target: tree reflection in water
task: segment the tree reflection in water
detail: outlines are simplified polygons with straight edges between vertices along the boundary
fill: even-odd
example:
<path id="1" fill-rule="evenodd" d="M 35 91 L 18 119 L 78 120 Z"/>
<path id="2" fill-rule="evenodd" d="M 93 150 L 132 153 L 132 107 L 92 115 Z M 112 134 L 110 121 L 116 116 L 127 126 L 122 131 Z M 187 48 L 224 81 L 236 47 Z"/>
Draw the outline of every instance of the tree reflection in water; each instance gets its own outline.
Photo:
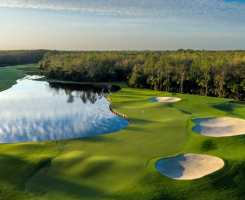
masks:
<path id="1" fill-rule="evenodd" d="M 106 98 L 108 94 L 120 90 L 120 87 L 114 85 L 96 84 L 75 84 L 69 83 L 53 82 L 49 82 L 50 89 L 54 91 L 53 92 L 54 96 L 58 96 L 64 93 L 68 96 L 67 103 L 72 103 L 74 102 L 74 98 L 79 98 L 86 104 L 88 101 L 93 104 L 99 99 Z"/>
<path id="2" fill-rule="evenodd" d="M 91 84 L 81 85 L 83 84 L 69 84 L 53 82 L 31 81 L 32 77 L 25 77 L 24 79 L 18 80 L 16 85 L 11 88 L 0 93 L 0 123 L 0 143 L 12 143 L 29 142 L 55 140 L 93 136 L 115 132 L 119 131 L 128 126 L 128 121 L 112 113 L 109 108 L 109 103 L 105 98 L 109 93 L 114 92 L 121 88 L 109 85 Z"/>

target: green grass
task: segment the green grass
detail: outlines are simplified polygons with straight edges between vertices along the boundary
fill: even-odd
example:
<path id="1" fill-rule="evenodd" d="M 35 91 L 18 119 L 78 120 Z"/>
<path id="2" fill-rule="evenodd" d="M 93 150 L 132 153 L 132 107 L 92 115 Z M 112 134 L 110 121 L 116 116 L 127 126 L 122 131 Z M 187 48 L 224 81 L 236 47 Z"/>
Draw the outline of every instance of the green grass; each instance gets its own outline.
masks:
<path id="1" fill-rule="evenodd" d="M 175 94 L 139 89 L 132 89 L 121 83 L 116 83 L 122 87 L 120 91 L 109 96 L 112 101 L 112 108 L 127 115 L 130 119 L 130 125 L 122 131 L 110 134 L 92 137 L 35 143 L 17 144 L 0 144 L 0 199 L 91 199 L 126 200 L 133 199 L 145 200 L 170 199 L 242 199 L 245 195 L 243 188 L 245 177 L 245 140 L 245 136 L 218 138 L 205 137 L 197 134 L 192 131 L 193 124 L 191 120 L 197 118 L 227 116 L 245 119 L 245 105 L 230 104 L 228 100 L 201 96 Z M 221 157 L 225 162 L 225 167 L 218 171 L 203 178 L 191 181 L 177 181 L 166 177 L 157 172 L 155 168 L 155 163 L 159 158 L 174 156 L 183 153 L 201 153 Z M 12 82 L 5 84 L 5 88 L 11 87 L 19 76 L 24 75 L 19 69 L 1 68 L 0 75 L 2 81 L 2 74 L 9 74 Z M 181 102 L 171 103 L 151 103 L 148 98 L 158 96 L 172 96 L 182 98 Z M 4 89 L 4 80 L 0 85 L 0 90 Z"/>
<path id="2" fill-rule="evenodd" d="M 44 74 L 44 71 L 37 68 L 36 65 L 38 64 L 33 63 L 35 64 L 22 65 L 17 69 L 25 71 L 26 74 L 29 75 L 37 75 Z"/>
<path id="3" fill-rule="evenodd" d="M 16 84 L 16 80 L 17 80 L 24 77 L 26 73 L 29 73 L 34 71 L 38 72 L 37 67 L 36 69 L 36 64 L 25 64 L 27 65 L 22 65 L 6 67 L 1 67 L 0 70 L 0 91 L 2 91 L 8 89 L 13 85 Z"/>

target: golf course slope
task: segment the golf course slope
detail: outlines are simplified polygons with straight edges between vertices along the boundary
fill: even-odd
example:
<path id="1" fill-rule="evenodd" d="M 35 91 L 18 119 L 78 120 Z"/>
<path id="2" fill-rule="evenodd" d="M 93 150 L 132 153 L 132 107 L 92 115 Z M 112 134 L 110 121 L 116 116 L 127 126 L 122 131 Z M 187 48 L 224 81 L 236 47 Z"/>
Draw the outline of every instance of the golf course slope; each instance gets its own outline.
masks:
<path id="1" fill-rule="evenodd" d="M 191 121 L 197 125 L 193 127 L 193 131 L 201 135 L 207 136 L 218 137 L 233 136 L 237 135 L 241 135 L 245 134 L 245 120 L 240 119 L 236 118 L 226 117 L 219 117 L 215 118 L 210 118 L 196 119 Z"/>
<path id="2" fill-rule="evenodd" d="M 197 154 L 183 154 L 178 156 L 161 159 L 156 162 L 155 166 L 158 171 L 164 175 L 170 178 L 180 180 L 188 180 L 197 179 L 209 174 L 210 174 L 220 169 L 224 166 L 224 163 L 222 159 L 212 156 Z"/>
<path id="3" fill-rule="evenodd" d="M 244 187 L 245 177 L 245 134 L 232 137 L 207 137 L 193 132 L 193 119 L 224 117 L 245 119 L 245 105 L 230 103 L 229 99 L 154 91 L 146 89 L 129 88 L 125 83 L 114 83 L 121 87 L 121 91 L 108 95 L 111 100 L 110 106 L 118 112 L 126 115 L 131 119 L 128 127 L 118 132 L 91 137 L 41 142 L 27 143 L 0 144 L 0 200 L 85 200 L 92 200 L 96 199 L 105 200 L 188 200 L 226 199 L 239 200 L 244 199 L 245 193 Z M 156 163 L 164 159 L 181 155 L 186 155 L 186 153 L 195 153 L 199 155 L 208 155 L 225 161 L 224 167 L 214 173 L 193 180 L 183 181 L 170 178 L 156 170 Z M 25 77 L 26 69 L 31 70 L 31 65 L 0 68 L 0 91 L 5 90 L 16 84 L 16 80 Z M 178 103 L 151 103 L 148 98 L 162 96 L 180 98 Z M 209 169 L 213 166 L 212 162 L 205 162 L 204 166 Z M 186 174 L 188 170 L 182 168 L 182 176 Z M 179 161 L 179 165 L 183 166 L 183 161 Z M 195 170 L 191 170 L 193 176 Z M 207 172 L 207 168 L 202 171 Z"/>
<path id="4" fill-rule="evenodd" d="M 152 102 L 176 102 L 182 100 L 180 98 L 168 97 L 158 97 L 154 98 L 150 98 L 148 99 Z"/>

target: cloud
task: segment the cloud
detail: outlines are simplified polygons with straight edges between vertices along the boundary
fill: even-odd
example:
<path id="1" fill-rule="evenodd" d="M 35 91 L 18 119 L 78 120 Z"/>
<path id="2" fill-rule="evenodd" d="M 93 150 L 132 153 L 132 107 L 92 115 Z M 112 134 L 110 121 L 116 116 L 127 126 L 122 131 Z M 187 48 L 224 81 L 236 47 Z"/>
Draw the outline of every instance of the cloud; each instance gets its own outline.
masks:
<path id="1" fill-rule="evenodd" d="M 0 0 L 0 7 L 27 8 L 41 9 L 62 10 L 79 11 L 83 13 L 93 13 L 101 15 L 118 15 L 126 17 L 140 18 L 147 19 L 151 18 L 152 20 L 159 19 L 166 21 L 211 21 L 234 22 L 245 23 L 245 4 L 237 2 L 227 2 L 220 0 Z"/>

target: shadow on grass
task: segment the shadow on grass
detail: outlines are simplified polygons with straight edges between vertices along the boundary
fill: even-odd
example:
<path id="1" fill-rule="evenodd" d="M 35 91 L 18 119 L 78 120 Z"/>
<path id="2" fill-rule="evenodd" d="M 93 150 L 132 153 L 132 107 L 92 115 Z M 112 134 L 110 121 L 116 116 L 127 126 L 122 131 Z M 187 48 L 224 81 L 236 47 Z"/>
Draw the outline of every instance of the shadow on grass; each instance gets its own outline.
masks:
<path id="1" fill-rule="evenodd" d="M 51 174 L 45 175 L 47 174 L 38 175 L 38 172 L 51 166 L 53 158 L 44 158 L 37 163 L 33 163 L 17 157 L 4 154 L 0 154 L 0 185 L 12 186 L 13 193 L 18 193 L 18 195 L 22 195 L 26 194 L 25 191 L 29 192 L 35 196 L 42 196 L 49 192 L 55 195 L 61 196 L 64 195 L 64 198 L 71 197 L 71 199 L 80 199 L 81 197 L 86 198 L 100 197 L 106 195 L 105 192 L 90 185 L 81 184 L 70 181 L 70 177 L 67 177 L 67 179 L 63 179 L 63 177 L 57 177 Z M 8 190 L 8 187 L 4 190 L 5 186 L 1 191 L 0 199 L 6 199 L 6 197 L 10 195 L 11 191 Z M 5 196 L 4 192 L 5 190 L 9 192 Z M 18 196 L 17 199 L 22 199 L 22 197 Z M 48 188 L 51 186 L 52 190 Z M 35 177 L 39 177 L 36 179 Z"/>
<path id="2" fill-rule="evenodd" d="M 224 102 L 219 104 L 213 105 L 212 106 L 212 107 L 218 110 L 227 112 L 228 113 L 232 113 L 233 111 L 234 105 L 232 103 L 228 102 Z"/>
<path id="3" fill-rule="evenodd" d="M 227 192 L 227 194 L 231 194 L 232 192 L 232 198 L 228 198 L 227 196 L 227 199 L 244 199 L 245 194 L 244 185 L 245 174 L 245 170 L 244 165 L 245 167 L 245 162 L 243 159 L 243 161 L 233 166 L 233 168 L 224 176 L 219 177 L 221 178 L 215 179 L 210 183 L 210 187 L 213 188 L 215 188 L 216 191 L 222 191 L 222 190 Z M 215 175 L 210 175 L 210 177 L 215 177 Z"/>
<path id="4" fill-rule="evenodd" d="M 46 158 L 42 160 L 34 167 L 33 168 L 33 169 L 26 174 L 24 178 L 20 181 L 19 186 L 19 187 L 21 190 L 25 190 L 25 186 L 29 179 L 32 177 L 39 171 L 44 167 L 47 165 L 49 165 L 50 167 L 52 159 L 55 159 L 53 158 Z"/>
<path id="5" fill-rule="evenodd" d="M 140 118 L 133 118 L 131 117 L 130 119 L 131 123 L 137 124 L 148 123 L 153 123 L 153 121 Z"/>
<path id="6" fill-rule="evenodd" d="M 119 141 L 111 137 L 104 137 L 104 135 L 99 135 L 101 136 L 93 136 L 89 137 L 77 138 L 71 140 L 74 140 L 84 142 L 99 143 L 97 142 L 110 143 L 114 143 Z M 65 144 L 69 142 L 67 142 L 62 143 Z M 105 135 L 107 135 L 106 133 Z"/>
<path id="7" fill-rule="evenodd" d="M 218 149 L 217 144 L 215 143 L 210 139 L 211 140 L 207 140 L 203 141 L 201 148 L 203 151 L 209 151 Z"/>
<path id="8" fill-rule="evenodd" d="M 24 191 L 26 182 L 41 169 L 46 165 L 51 162 L 52 158 L 45 158 L 41 160 L 37 163 L 36 164 L 34 163 L 28 162 L 23 159 L 16 157 L 4 154 L 0 154 L 0 164 L 1 162 L 0 171 L 0 178 L 1 182 L 5 182 L 7 185 L 11 185 L 15 190 Z"/>
<path id="9" fill-rule="evenodd" d="M 171 108 L 173 108 L 173 104 L 171 103 L 166 103 L 166 107 Z"/>
<path id="10" fill-rule="evenodd" d="M 191 115 L 193 113 L 179 109 L 179 111 L 187 115 Z"/>
<path id="11" fill-rule="evenodd" d="M 54 195 L 56 195 L 65 199 L 69 198 L 70 199 L 91 199 L 95 198 L 95 199 L 102 196 L 106 196 L 107 194 L 103 191 L 90 185 L 81 184 L 79 183 L 73 182 L 69 180 L 69 176 L 67 179 L 48 173 L 48 175 L 45 174 L 39 175 L 30 179 L 28 183 L 26 185 L 26 191 L 37 197 L 41 197 L 49 193 L 53 196 Z"/>
<path id="12" fill-rule="evenodd" d="M 230 103 L 235 104 L 245 105 L 245 101 L 230 101 Z"/>

